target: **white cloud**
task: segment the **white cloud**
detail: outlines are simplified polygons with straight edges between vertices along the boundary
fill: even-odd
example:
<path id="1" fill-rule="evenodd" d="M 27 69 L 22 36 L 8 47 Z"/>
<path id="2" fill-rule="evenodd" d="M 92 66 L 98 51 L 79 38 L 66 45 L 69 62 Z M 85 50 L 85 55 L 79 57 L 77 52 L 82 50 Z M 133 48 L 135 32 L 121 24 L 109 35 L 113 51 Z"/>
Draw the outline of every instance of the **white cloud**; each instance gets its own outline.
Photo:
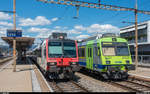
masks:
<path id="1" fill-rule="evenodd" d="M 90 36 L 88 35 L 80 35 L 75 38 L 79 40 L 87 38 Z"/>
<path id="2" fill-rule="evenodd" d="M 14 25 L 12 23 L 8 23 L 8 22 L 1 21 L 0 24 L 1 26 L 5 26 L 12 27 Z"/>
<path id="3" fill-rule="evenodd" d="M 40 28 L 32 27 L 26 31 L 31 32 L 37 32 L 44 33 L 45 31 L 45 33 L 51 30 L 47 28 Z"/>
<path id="4" fill-rule="evenodd" d="M 98 24 L 93 24 L 87 28 L 88 33 L 98 33 L 96 32 L 100 33 L 104 33 L 106 32 L 113 33 L 118 33 L 119 32 L 119 28 L 111 25 L 109 24 L 102 25 Z"/>
<path id="5" fill-rule="evenodd" d="M 55 29 L 51 30 L 51 32 L 65 32 L 62 30 L 58 29 Z"/>
<path id="6" fill-rule="evenodd" d="M 46 18 L 43 16 L 38 16 L 34 19 L 28 18 L 27 19 L 23 19 L 23 18 L 19 20 L 20 24 L 18 25 L 23 26 L 35 26 L 42 25 L 40 26 L 44 25 L 48 25 L 51 24 L 51 21 Z"/>
<path id="7" fill-rule="evenodd" d="M 1 30 L 0 28 L 0 37 L 3 37 L 1 36 L 5 37 L 6 36 L 5 33 L 6 35 L 6 30 Z"/>
<path id="8" fill-rule="evenodd" d="M 58 18 L 56 17 L 54 18 L 52 18 L 51 21 L 53 21 L 53 22 L 58 20 Z"/>
<path id="9" fill-rule="evenodd" d="M 28 35 L 27 35 L 23 35 L 23 37 L 32 37 Z"/>
<path id="10" fill-rule="evenodd" d="M 63 27 L 63 29 L 68 29 L 68 27 Z"/>
<path id="11" fill-rule="evenodd" d="M 80 32 L 74 29 L 73 29 L 66 31 L 67 33 L 72 34 L 81 34 L 83 32 Z"/>
<path id="12" fill-rule="evenodd" d="M 74 26 L 74 29 L 82 31 L 86 30 L 86 27 L 84 27 L 81 25 L 78 25 Z"/>
<path id="13" fill-rule="evenodd" d="M 13 17 L 8 14 L 1 12 L 0 13 L 0 20 L 8 20 L 12 18 Z"/>
<path id="14" fill-rule="evenodd" d="M 62 27 L 58 26 L 53 27 L 56 29 L 60 29 Z"/>
<path id="15" fill-rule="evenodd" d="M 45 32 L 41 33 L 38 33 L 40 34 L 35 37 L 37 38 L 48 38 L 51 34 L 51 32 Z"/>
<path id="16" fill-rule="evenodd" d="M 5 36 L 6 32 L 8 28 L 6 27 L 0 26 L 0 36 Z"/>

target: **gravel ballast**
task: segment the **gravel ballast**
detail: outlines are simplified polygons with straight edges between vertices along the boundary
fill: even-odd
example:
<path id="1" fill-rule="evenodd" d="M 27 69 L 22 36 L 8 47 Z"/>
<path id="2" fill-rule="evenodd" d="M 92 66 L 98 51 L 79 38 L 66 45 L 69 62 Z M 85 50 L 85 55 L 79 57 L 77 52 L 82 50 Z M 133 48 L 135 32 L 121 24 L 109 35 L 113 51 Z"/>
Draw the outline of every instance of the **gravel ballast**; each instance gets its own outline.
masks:
<path id="1" fill-rule="evenodd" d="M 78 83 L 82 85 L 84 87 L 88 89 L 89 91 L 94 92 L 129 92 L 127 91 L 122 89 L 109 84 L 108 82 L 103 82 L 99 80 L 93 78 L 85 75 L 78 72 L 77 72 L 74 74 L 80 78 L 79 80 L 78 78 Z"/>

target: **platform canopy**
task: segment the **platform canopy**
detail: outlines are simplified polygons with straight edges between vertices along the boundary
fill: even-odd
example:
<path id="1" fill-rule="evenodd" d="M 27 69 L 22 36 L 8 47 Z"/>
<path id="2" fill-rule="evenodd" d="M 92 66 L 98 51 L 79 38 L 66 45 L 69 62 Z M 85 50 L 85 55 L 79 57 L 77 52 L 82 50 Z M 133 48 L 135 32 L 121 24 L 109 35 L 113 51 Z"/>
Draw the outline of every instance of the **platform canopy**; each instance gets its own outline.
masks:
<path id="1" fill-rule="evenodd" d="M 34 42 L 35 38 L 27 37 L 16 37 L 15 40 L 16 38 L 16 49 L 19 50 L 26 50 L 30 47 L 31 47 Z M 9 47 L 13 47 L 13 40 L 14 38 L 12 37 L 1 37 L 2 39 L 3 40 L 11 46 Z"/>

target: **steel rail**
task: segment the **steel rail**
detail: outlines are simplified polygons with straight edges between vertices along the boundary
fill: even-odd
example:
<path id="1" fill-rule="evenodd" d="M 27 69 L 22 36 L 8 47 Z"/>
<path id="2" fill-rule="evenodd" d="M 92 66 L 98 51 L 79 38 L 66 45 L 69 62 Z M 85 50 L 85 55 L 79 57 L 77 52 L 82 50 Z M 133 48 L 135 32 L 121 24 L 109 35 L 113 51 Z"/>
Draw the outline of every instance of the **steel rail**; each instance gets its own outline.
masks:
<path id="1" fill-rule="evenodd" d="M 121 88 L 132 92 L 138 92 L 142 93 L 142 91 L 140 90 L 135 89 L 131 87 L 129 87 L 125 85 L 115 82 L 112 81 L 108 84 L 111 84 Z"/>
<path id="2" fill-rule="evenodd" d="M 150 91 L 150 86 L 138 83 L 131 81 L 127 80 L 127 82 L 134 84 L 136 84 L 140 86 L 148 88 Z"/>
<path id="3" fill-rule="evenodd" d="M 73 81 L 70 82 L 72 83 L 86 92 L 88 92 L 90 91 L 80 85 Z"/>

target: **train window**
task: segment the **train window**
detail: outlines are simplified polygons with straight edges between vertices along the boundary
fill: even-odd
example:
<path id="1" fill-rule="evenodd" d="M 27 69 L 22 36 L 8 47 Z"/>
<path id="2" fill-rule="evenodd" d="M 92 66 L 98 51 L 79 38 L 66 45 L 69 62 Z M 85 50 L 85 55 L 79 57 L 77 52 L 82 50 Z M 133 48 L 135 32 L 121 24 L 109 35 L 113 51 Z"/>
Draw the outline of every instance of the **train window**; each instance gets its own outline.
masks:
<path id="1" fill-rule="evenodd" d="M 90 57 L 92 57 L 92 48 L 90 48 Z"/>
<path id="2" fill-rule="evenodd" d="M 46 48 L 44 46 L 44 55 L 46 58 Z"/>
<path id="3" fill-rule="evenodd" d="M 82 53 L 80 52 L 82 52 L 82 48 L 79 48 L 78 53 L 79 53 L 79 57 L 82 57 Z"/>
<path id="4" fill-rule="evenodd" d="M 128 56 L 129 54 L 128 46 L 127 43 L 123 42 L 103 42 L 102 45 L 102 50 L 104 55 L 113 56 Z"/>
<path id="5" fill-rule="evenodd" d="M 81 48 L 82 50 L 81 49 L 82 57 L 85 57 L 85 48 Z"/>
<path id="6" fill-rule="evenodd" d="M 79 47 L 78 50 L 79 57 L 81 57 L 81 52 L 80 54 L 81 49 Z"/>
<path id="7" fill-rule="evenodd" d="M 88 57 L 90 57 L 90 48 L 88 48 Z"/>
<path id="8" fill-rule="evenodd" d="M 98 56 L 101 56 L 100 47 L 98 47 Z"/>
<path id="9" fill-rule="evenodd" d="M 103 54 L 106 55 L 115 56 L 116 55 L 115 50 L 115 48 L 113 47 L 103 47 L 102 51 L 103 49 Z"/>
<path id="10" fill-rule="evenodd" d="M 89 48 L 89 57 L 91 57 L 91 48 Z"/>
<path id="11" fill-rule="evenodd" d="M 92 48 L 88 48 L 88 57 L 92 57 Z"/>
<path id="12" fill-rule="evenodd" d="M 99 48 L 100 47 L 95 47 L 95 52 L 96 56 L 99 56 L 100 53 L 99 50 L 100 52 Z"/>
<path id="13" fill-rule="evenodd" d="M 41 49 L 38 50 L 34 53 L 37 54 L 38 57 L 41 57 Z"/>
<path id="14" fill-rule="evenodd" d="M 62 56 L 63 52 L 62 47 L 62 43 L 60 42 L 49 42 L 48 47 L 48 56 L 51 57 L 58 57 Z"/>
<path id="15" fill-rule="evenodd" d="M 63 51 L 64 57 L 76 57 L 76 45 L 74 41 L 73 42 L 71 41 L 67 42 L 63 42 Z"/>

